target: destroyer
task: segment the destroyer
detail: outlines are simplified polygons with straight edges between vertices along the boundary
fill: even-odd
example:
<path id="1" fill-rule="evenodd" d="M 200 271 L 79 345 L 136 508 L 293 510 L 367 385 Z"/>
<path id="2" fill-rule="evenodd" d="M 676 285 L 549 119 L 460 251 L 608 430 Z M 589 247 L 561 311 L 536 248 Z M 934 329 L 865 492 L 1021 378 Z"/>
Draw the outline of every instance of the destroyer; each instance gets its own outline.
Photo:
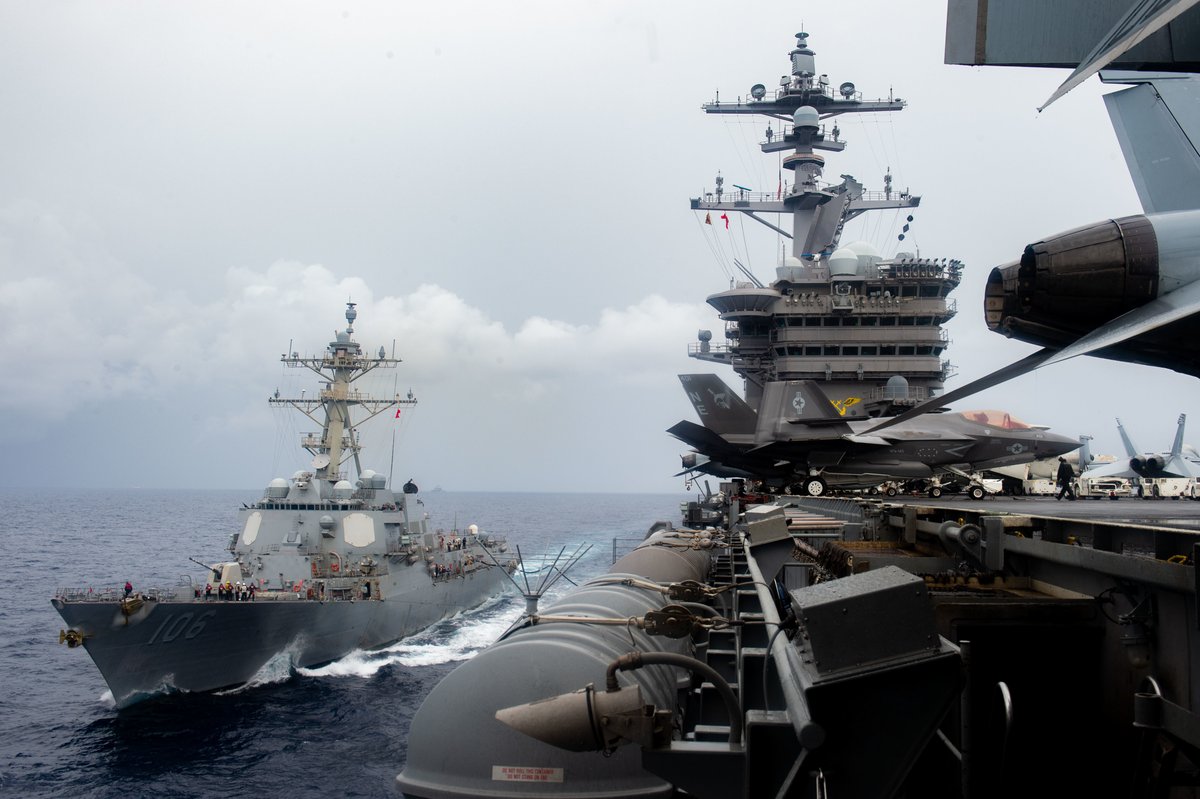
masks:
<path id="1" fill-rule="evenodd" d="M 323 380 L 320 391 L 312 398 L 272 397 L 272 405 L 294 407 L 323 428 L 320 433 L 302 434 L 301 446 L 311 454 L 311 470 L 272 480 L 261 500 L 240 510 L 240 531 L 230 537 L 231 560 L 213 565 L 198 581 L 179 590 L 156 590 L 123 596 L 63 590 L 51 601 L 68 625 L 59 638 L 70 646 L 84 646 L 100 670 L 119 708 L 167 691 L 207 691 L 245 684 L 271 659 L 285 657 L 291 666 L 310 667 L 336 660 L 354 650 L 380 648 L 496 594 L 515 565 L 502 539 L 479 534 L 474 524 L 463 533 L 430 531 L 415 501 L 417 486 L 410 480 L 399 493 L 390 490 L 386 476 L 361 467 L 360 424 L 392 408 L 416 403 L 413 397 L 372 398 L 351 386 L 357 379 L 379 368 L 393 368 L 401 361 L 380 348 L 376 357 L 366 356 L 354 338 L 355 303 L 348 303 L 345 331 L 339 331 L 322 356 L 303 357 L 294 352 L 281 357 L 287 367 L 311 369 Z M 342 469 L 351 461 L 358 480 L 351 484 Z"/>

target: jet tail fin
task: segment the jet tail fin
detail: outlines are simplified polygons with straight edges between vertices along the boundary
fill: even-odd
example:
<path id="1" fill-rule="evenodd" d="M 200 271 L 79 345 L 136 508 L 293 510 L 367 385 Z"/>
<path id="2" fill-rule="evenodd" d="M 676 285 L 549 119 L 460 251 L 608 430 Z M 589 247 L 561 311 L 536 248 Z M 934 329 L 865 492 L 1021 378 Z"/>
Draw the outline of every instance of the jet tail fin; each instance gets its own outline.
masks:
<path id="1" fill-rule="evenodd" d="M 861 418 L 861 399 L 852 397 L 835 402 L 829 398 L 814 380 L 797 381 L 772 381 L 765 384 L 755 434 L 755 445 L 760 446 L 776 441 L 816 437 L 826 438 L 838 434 L 829 432 L 831 426 L 845 423 L 849 418 Z"/>
<path id="2" fill-rule="evenodd" d="M 1090 442 L 1093 437 L 1089 435 L 1080 435 L 1081 445 L 1079 452 L 1079 457 L 1078 468 L 1081 473 L 1087 470 L 1092 462 L 1093 458 L 1090 448 Z"/>
<path id="3" fill-rule="evenodd" d="M 1131 440 L 1118 417 L 1117 422 L 1118 431 L 1127 455 L 1131 458 L 1139 457 L 1140 453 Z"/>
<path id="4" fill-rule="evenodd" d="M 727 386 L 723 380 L 713 374 L 685 374 L 679 376 L 684 389 L 704 426 L 718 435 L 741 434 L 749 435 L 754 432 L 757 422 L 757 414 L 735 391 Z"/>
<path id="5" fill-rule="evenodd" d="M 1196 149 L 1200 141 L 1200 117 L 1195 110 L 1200 94 L 1200 79 L 1177 73 L 1157 73 L 1112 71 L 1101 74 L 1102 82 L 1135 84 L 1130 88 L 1104 95 L 1104 100 L 1136 190 L 1145 213 L 1153 213 L 1200 208 L 1200 152 Z"/>
<path id="6" fill-rule="evenodd" d="M 1173 457 L 1181 455 L 1183 447 L 1183 443 L 1186 418 L 1186 414 L 1179 414 L 1177 430 L 1170 454 Z"/>

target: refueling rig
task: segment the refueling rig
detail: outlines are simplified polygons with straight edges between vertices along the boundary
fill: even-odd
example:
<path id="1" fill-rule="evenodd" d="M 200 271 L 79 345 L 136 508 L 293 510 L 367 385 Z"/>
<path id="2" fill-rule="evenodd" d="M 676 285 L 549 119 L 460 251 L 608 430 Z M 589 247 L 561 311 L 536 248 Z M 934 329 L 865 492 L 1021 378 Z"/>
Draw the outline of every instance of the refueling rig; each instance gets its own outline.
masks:
<path id="1" fill-rule="evenodd" d="M 1076 519 L 1001 512 L 1000 502 L 934 506 L 867 499 L 789 498 L 747 506 L 736 481 L 722 485 L 719 504 L 692 502 L 684 516 L 702 527 L 656 525 L 637 548 L 549 608 L 525 616 L 494 645 L 451 673 L 432 692 L 412 722 L 407 763 L 396 782 L 408 797 L 788 797 L 1195 796 L 1200 732 L 1195 557 L 1200 521 L 1194 517 L 1152 524 L 1106 517 L 1120 510 L 1107 503 L 1070 508 L 1093 517 Z"/>

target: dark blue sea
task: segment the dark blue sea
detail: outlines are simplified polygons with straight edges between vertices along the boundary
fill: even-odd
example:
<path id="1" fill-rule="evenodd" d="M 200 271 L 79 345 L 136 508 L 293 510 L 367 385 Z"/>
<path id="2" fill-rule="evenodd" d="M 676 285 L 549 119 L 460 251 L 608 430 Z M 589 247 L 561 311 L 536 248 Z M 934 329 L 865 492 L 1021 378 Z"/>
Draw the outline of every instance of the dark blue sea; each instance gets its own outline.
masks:
<path id="1" fill-rule="evenodd" d="M 107 688 L 85 651 L 58 644 L 62 624 L 49 601 L 58 587 L 116 588 L 129 579 L 137 588 L 172 585 L 199 570 L 187 556 L 211 563 L 225 558 L 229 535 L 237 529 L 236 508 L 258 499 L 262 491 L 100 491 L 0 490 L 0 542 L 11 566 L 0 597 L 0 795 L 18 797 L 222 797 L 397 797 L 392 781 L 405 762 L 410 721 L 426 695 L 442 677 L 496 639 L 520 613 L 524 602 L 513 592 L 376 653 L 356 652 L 325 668 L 261 675 L 254 685 L 217 695 L 170 695 L 116 712 Z M 605 572 L 611 563 L 613 537 L 640 538 L 654 520 L 678 521 L 683 495 L 637 495 L 425 492 L 420 495 L 433 525 L 449 528 L 471 524 L 520 545 L 527 560 L 587 543 L 595 545 L 568 576 L 577 580 Z M 571 589 L 561 580 L 549 597 Z"/>

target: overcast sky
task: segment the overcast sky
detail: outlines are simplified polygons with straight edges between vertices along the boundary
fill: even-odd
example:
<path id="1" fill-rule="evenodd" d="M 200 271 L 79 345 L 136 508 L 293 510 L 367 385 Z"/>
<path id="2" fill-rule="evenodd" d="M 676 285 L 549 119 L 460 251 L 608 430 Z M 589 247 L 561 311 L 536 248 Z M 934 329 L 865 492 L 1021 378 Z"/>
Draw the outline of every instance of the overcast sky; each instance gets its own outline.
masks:
<path id="1" fill-rule="evenodd" d="M 0 3 L 0 329 L 2 480 L 11 485 L 258 488 L 307 464 L 295 441 L 312 424 L 267 407 L 266 397 L 313 386 L 278 361 L 285 349 L 318 353 L 343 321 L 345 300 L 360 303 L 356 335 L 369 351 L 393 346 L 404 362 L 381 389 L 413 390 L 421 404 L 411 413 L 370 426 L 365 466 L 388 472 L 396 434 L 395 476 L 450 490 L 675 491 L 682 446 L 663 431 L 681 418 L 695 418 L 675 375 L 714 369 L 685 355 L 699 328 L 723 329 L 704 297 L 727 287 L 733 256 L 770 281 L 781 245 L 774 234 L 749 222 L 708 229 L 688 207 L 721 170 L 728 184 L 775 190 L 778 162 L 754 149 L 766 122 L 705 116 L 699 108 L 716 94 L 730 100 L 785 73 L 796 30 L 808 30 L 818 66 L 836 84 L 850 79 L 869 100 L 892 92 L 910 104 L 902 113 L 839 121 L 848 151 L 828 157 L 827 179 L 847 172 L 875 190 L 890 166 L 896 185 L 922 197 L 905 249 L 966 262 L 948 356 L 959 368 L 951 388 L 1033 350 L 986 331 L 982 318 L 983 282 L 992 266 L 1015 259 L 1027 243 L 1072 227 L 1140 211 L 1095 78 L 1040 115 L 1035 112 L 1066 72 L 945 66 L 943 2 L 590 2 L 291 3 L 202 2 Z M 958 405 L 1001 408 L 1065 434 L 1094 434 L 1098 452 L 1116 452 L 1118 415 L 1144 450 L 1168 447 L 1181 411 L 1200 425 L 1195 380 L 1157 369 L 1084 358 L 1019 379 Z M 900 215 L 888 213 L 847 232 L 893 254 Z"/>

